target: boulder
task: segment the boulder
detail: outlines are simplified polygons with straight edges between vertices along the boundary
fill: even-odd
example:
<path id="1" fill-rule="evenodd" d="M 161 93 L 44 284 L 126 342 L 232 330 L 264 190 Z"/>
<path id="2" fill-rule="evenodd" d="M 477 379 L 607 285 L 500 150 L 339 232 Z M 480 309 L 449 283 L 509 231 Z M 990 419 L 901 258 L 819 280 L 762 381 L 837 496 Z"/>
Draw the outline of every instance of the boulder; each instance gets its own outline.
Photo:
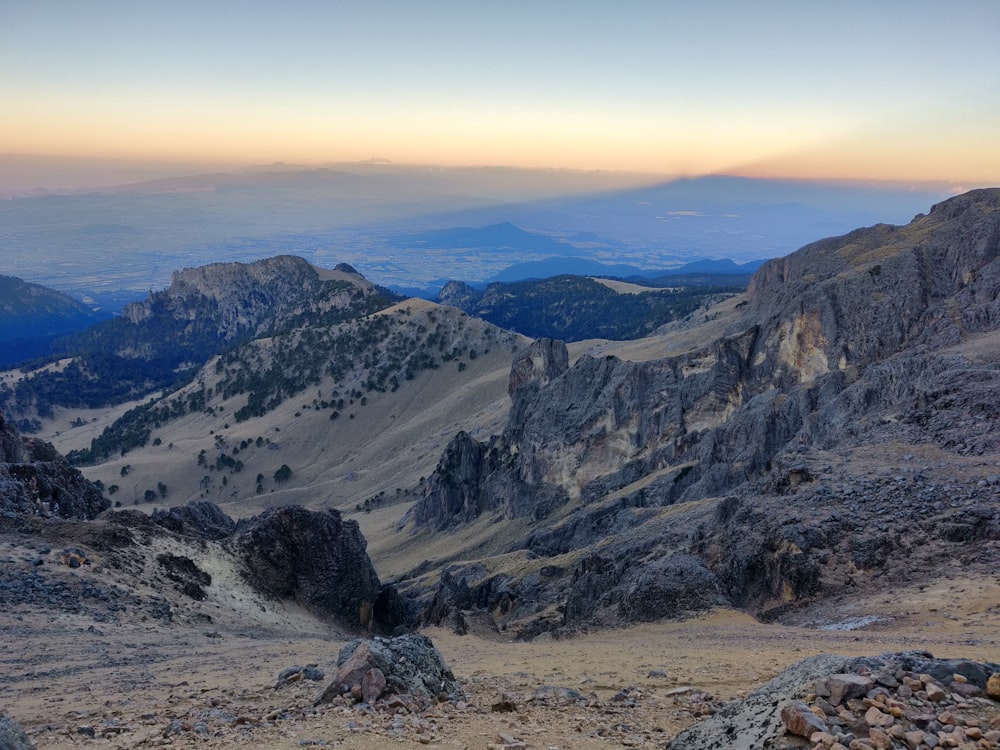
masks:
<path id="1" fill-rule="evenodd" d="M 464 694 L 444 660 L 429 638 L 418 634 L 407 634 L 393 638 L 357 639 L 346 644 L 339 653 L 337 674 L 315 700 L 314 705 L 328 703 L 341 696 L 348 696 L 372 704 L 381 697 L 393 695 L 406 696 L 425 708 L 441 699 L 459 700 L 464 698 Z"/>
<path id="2" fill-rule="evenodd" d="M 356 521 L 342 519 L 337 511 L 314 512 L 298 506 L 268 509 L 260 515 L 240 522 L 228 542 L 243 562 L 245 578 L 255 589 L 272 598 L 293 600 L 318 616 L 332 620 L 355 631 L 392 632 L 402 622 L 386 621 L 385 616 L 400 617 L 399 603 L 384 591 L 366 552 L 366 543 Z"/>
<path id="3" fill-rule="evenodd" d="M 829 728 L 808 706 L 800 701 L 793 701 L 782 708 L 780 714 L 781 721 L 789 733 L 801 737 L 810 738 L 815 732 L 827 732 Z"/>
<path id="4" fill-rule="evenodd" d="M 0 750 L 34 750 L 34 746 L 29 740 L 25 733 L 17 723 L 8 717 L 0 715 Z"/>

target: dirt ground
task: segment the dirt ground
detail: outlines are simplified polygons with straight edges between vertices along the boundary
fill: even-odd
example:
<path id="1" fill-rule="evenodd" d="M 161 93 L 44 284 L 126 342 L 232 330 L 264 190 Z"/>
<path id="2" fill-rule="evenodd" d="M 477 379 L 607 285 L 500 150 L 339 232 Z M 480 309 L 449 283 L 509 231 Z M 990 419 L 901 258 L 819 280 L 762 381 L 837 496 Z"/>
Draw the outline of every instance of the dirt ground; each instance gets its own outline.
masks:
<path id="1" fill-rule="evenodd" d="M 267 617 L 222 615 L 206 625 L 174 624 L 127 618 L 102 623 L 83 614 L 51 613 L 18 605 L 0 614 L 0 707 L 23 726 L 37 748 L 104 747 L 343 747 L 347 748 L 426 747 L 482 749 L 520 741 L 530 748 L 662 748 L 672 736 L 718 704 L 742 696 L 789 665 L 813 654 L 828 652 L 855 655 L 921 649 L 938 656 L 1000 661 L 1000 587 L 995 576 L 956 577 L 867 599 L 845 600 L 798 613 L 798 625 L 763 624 L 742 613 L 721 609 L 701 617 L 584 634 L 561 640 L 543 638 L 527 643 L 437 629 L 426 630 L 467 692 L 466 702 L 441 704 L 419 715 L 311 705 L 324 683 L 303 681 L 275 690 L 276 675 L 288 666 L 316 664 L 330 675 L 344 637 L 301 613 L 287 611 Z M 563 700 L 564 690 L 539 691 L 543 686 L 579 691 L 583 700 Z"/>

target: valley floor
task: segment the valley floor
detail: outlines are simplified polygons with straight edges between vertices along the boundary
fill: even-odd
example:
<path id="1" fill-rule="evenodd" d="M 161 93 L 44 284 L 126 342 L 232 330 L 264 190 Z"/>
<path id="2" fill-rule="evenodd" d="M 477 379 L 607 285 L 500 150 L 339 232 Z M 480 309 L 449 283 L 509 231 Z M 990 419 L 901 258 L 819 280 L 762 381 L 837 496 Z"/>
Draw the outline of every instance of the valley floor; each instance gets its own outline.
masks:
<path id="1" fill-rule="evenodd" d="M 469 695 L 466 703 L 441 705 L 423 714 L 389 714 L 331 706 L 311 707 L 323 683 L 300 682 L 275 690 L 276 677 L 285 667 L 315 663 L 330 676 L 344 637 L 304 618 L 290 617 L 283 628 L 255 617 L 222 617 L 211 623 L 187 624 L 125 616 L 109 618 L 21 604 L 0 611 L 0 707 L 24 727 L 37 748 L 102 747 L 347 747 L 368 750 L 387 747 L 487 748 L 493 746 L 548 748 L 663 747 L 672 736 L 724 701 L 744 695 L 796 661 L 823 652 L 857 655 L 921 649 L 939 656 L 1000 661 L 1000 586 L 994 576 L 972 574 L 864 599 L 844 600 L 798 614 L 797 625 L 762 624 L 741 613 L 721 609 L 699 618 L 581 634 L 569 639 L 511 643 L 485 633 L 459 636 L 442 629 L 426 630 Z M 586 702 L 566 702 L 566 688 L 583 694 Z"/>

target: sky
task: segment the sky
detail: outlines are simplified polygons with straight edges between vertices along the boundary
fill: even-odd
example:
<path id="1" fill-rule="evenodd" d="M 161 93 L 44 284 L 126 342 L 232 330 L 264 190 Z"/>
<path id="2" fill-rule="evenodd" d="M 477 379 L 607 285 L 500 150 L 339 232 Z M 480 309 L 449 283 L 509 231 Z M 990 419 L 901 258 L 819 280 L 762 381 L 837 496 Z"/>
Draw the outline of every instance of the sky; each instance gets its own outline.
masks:
<path id="1" fill-rule="evenodd" d="M 381 158 L 403 163 L 615 170 L 690 176 L 713 173 L 792 178 L 1000 183 L 1000 0 L 716 1 L 408 0 L 212 0 L 0 0 L 0 154 L 78 160 L 84 165 L 327 163 Z"/>

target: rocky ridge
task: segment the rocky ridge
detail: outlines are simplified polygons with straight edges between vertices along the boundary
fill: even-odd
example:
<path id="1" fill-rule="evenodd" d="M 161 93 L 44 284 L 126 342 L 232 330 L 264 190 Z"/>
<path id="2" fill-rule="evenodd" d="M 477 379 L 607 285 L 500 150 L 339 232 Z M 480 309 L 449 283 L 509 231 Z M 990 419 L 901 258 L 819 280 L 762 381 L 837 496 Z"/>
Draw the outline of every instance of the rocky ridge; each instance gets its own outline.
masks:
<path id="1" fill-rule="evenodd" d="M 757 613 L 831 593 L 895 567 L 899 550 L 921 549 L 943 561 L 960 554 L 988 565 L 997 553 L 996 468 L 990 460 L 1000 442 L 996 409 L 1000 370 L 995 344 L 1000 311 L 1000 190 L 983 190 L 946 201 L 904 227 L 878 226 L 820 242 L 763 266 L 754 276 L 746 299 L 716 340 L 673 356 L 641 362 L 583 355 L 570 367 L 563 344 L 541 339 L 511 365 L 511 411 L 505 431 L 484 443 L 459 434 L 447 449 L 409 518 L 417 530 L 453 531 L 481 519 L 527 519 L 530 530 L 507 551 L 525 550 L 528 558 L 545 558 L 517 577 L 477 573 L 475 564 L 451 566 L 452 579 L 466 578 L 474 600 L 505 620 L 546 603 L 562 602 L 525 632 L 597 621 L 611 608 L 621 620 L 684 613 L 719 601 L 689 593 L 717 591 L 727 601 Z M 935 454 L 938 470 L 883 466 L 877 479 L 847 459 L 860 445 L 908 445 L 899 452 Z M 669 580 L 681 569 L 694 584 L 680 591 Z M 644 588 L 657 607 L 629 604 Z M 957 546 L 960 539 L 978 541 L 972 548 Z"/>
<path id="2" fill-rule="evenodd" d="M 69 518 L 92 518 L 110 506 L 110 501 L 104 497 L 100 489 L 82 476 L 78 470 L 70 466 L 62 456 L 49 444 L 37 439 L 22 437 L 14 427 L 6 422 L 0 413 L 0 512 Z"/>
<path id="3" fill-rule="evenodd" d="M 212 611 L 232 595 L 225 588 L 233 584 L 216 581 L 210 570 L 229 578 L 238 576 L 260 597 L 261 607 L 296 605 L 335 628 L 352 633 L 389 633 L 406 627 L 412 617 L 394 589 L 381 583 L 365 550 L 366 543 L 355 521 L 342 519 L 338 511 L 313 512 L 297 506 L 277 507 L 236 523 L 210 502 L 174 508 L 151 517 L 134 510 L 108 511 L 96 520 L 81 521 L 8 513 L 0 520 L 0 533 L 15 535 L 26 555 L 10 559 L 0 575 L 0 605 L 10 608 L 23 606 L 64 613 L 83 614 L 100 623 L 138 617 L 203 625 L 212 621 Z M 108 581 L 100 582 L 91 575 L 65 575 L 66 567 L 96 566 Z M 75 546 L 59 550 L 69 540 Z"/>

